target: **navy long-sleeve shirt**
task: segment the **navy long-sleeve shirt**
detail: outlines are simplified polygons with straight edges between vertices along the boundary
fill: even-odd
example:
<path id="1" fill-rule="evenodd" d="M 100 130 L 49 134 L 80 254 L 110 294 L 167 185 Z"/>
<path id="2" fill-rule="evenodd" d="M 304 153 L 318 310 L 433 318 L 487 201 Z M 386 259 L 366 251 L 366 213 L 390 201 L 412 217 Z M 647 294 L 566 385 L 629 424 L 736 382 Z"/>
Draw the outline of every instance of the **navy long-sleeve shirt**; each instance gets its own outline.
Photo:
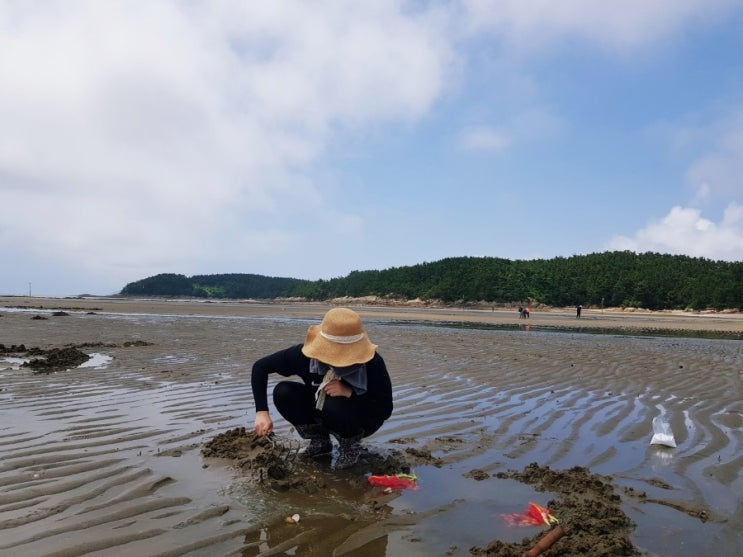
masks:
<path id="1" fill-rule="evenodd" d="M 287 377 L 294 375 L 299 376 L 306 385 L 319 386 L 323 379 L 321 375 L 313 374 L 309 371 L 310 359 L 301 352 L 303 344 L 299 344 L 264 357 L 255 362 L 252 369 L 251 383 L 256 411 L 264 411 L 268 410 L 267 390 L 269 374 L 274 373 Z M 391 382 L 384 359 L 376 352 L 374 357 L 366 363 L 367 379 L 367 391 L 362 395 L 352 394 L 353 401 L 365 415 L 381 423 L 390 417 L 393 409 L 393 402 Z"/>

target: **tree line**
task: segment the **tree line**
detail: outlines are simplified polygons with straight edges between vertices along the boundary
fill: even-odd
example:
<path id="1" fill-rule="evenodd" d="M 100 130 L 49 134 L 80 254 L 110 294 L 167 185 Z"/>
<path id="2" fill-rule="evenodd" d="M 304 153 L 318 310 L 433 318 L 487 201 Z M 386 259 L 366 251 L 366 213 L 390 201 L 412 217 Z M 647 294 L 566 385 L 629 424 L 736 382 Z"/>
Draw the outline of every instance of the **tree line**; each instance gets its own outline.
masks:
<path id="1" fill-rule="evenodd" d="M 542 304 L 561 307 L 579 304 L 596 307 L 640 307 L 653 310 L 666 309 L 732 309 L 743 310 L 743 262 L 727 262 L 677 255 L 616 251 L 550 259 L 516 260 L 488 257 L 455 257 L 408 266 L 379 270 L 353 271 L 344 277 L 313 281 L 246 274 L 196 275 L 161 274 L 128 284 L 120 293 L 126 296 L 182 296 L 206 298 L 241 298 L 270 299 L 296 297 L 317 301 L 341 297 L 377 296 L 382 298 L 435 300 L 445 303 Z"/>
<path id="2" fill-rule="evenodd" d="M 181 274 L 163 273 L 127 284 L 122 290 L 120 294 L 124 296 L 156 296 L 228 299 L 243 298 L 272 299 L 290 296 L 294 288 L 308 282 L 300 279 L 273 277 L 251 274 L 230 274 L 196 275 L 189 277 Z"/>

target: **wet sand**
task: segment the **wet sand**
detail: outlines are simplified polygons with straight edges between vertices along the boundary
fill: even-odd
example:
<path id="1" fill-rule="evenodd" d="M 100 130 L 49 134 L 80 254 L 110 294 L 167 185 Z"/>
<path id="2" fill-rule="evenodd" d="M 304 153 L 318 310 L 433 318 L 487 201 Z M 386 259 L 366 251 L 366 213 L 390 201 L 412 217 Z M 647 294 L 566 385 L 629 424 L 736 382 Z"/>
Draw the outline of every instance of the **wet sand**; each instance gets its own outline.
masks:
<path id="1" fill-rule="evenodd" d="M 0 343 L 52 348 L 74 344 L 95 357 L 81 367 L 46 375 L 4 361 L 0 389 L 0 555 L 74 556 L 135 555 L 469 555 L 472 547 L 485 548 L 492 540 L 517 541 L 540 530 L 507 526 L 499 515 L 521 511 L 529 500 L 545 505 L 553 495 L 498 475 L 535 463 L 558 470 L 579 466 L 612 479 L 624 511 L 635 524 L 631 540 L 641 551 L 664 556 L 738 555 L 743 539 L 743 388 L 743 316 L 735 314 L 638 313 L 585 309 L 579 321 L 571 309 L 533 312 L 529 320 L 519 320 L 516 311 L 357 306 L 388 364 L 396 391 L 393 417 L 365 444 L 380 452 L 406 447 L 429 457 L 415 466 L 421 488 L 373 500 L 363 481 L 364 469 L 334 473 L 317 463 L 317 492 L 275 491 L 249 480 L 228 461 L 202 457 L 201 450 L 216 434 L 253 423 L 249 378 L 250 364 L 262 355 L 301 341 L 308 325 L 319 321 L 327 305 L 140 301 L 113 299 L 53 299 L 0 297 Z M 678 447 L 650 446 L 654 416 L 667 416 Z M 274 414 L 278 435 L 298 439 L 286 424 Z M 283 520 L 297 512 L 304 520 L 291 526 Z M 726 338 L 690 338 L 692 333 Z M 374 513 L 358 513 L 372 503 Z"/>

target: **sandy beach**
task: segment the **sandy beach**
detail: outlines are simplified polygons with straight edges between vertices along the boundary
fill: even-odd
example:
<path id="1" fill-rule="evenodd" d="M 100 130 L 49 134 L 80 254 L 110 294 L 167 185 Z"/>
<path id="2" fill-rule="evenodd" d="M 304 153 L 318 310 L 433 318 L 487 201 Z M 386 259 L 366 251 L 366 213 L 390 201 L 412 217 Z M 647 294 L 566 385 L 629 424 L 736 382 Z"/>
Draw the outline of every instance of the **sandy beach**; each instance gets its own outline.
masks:
<path id="1" fill-rule="evenodd" d="M 114 298 L 56 299 L 0 297 L 0 344 L 47 349 L 74 345 L 93 357 L 80 367 L 48 374 L 34 373 L 11 355 L 0 353 L 0 555 L 54 557 L 129 555 L 150 556 L 359 555 L 363 556 L 432 555 L 465 556 L 495 540 L 515 542 L 540 530 L 506 525 L 500 515 L 521 511 L 530 500 L 546 505 L 553 495 L 498 475 L 536 463 L 559 471 L 581 466 L 610 479 L 623 511 L 633 521 L 632 542 L 641 552 L 658 556 L 740 555 L 743 533 L 743 314 L 733 313 L 633 312 L 585 308 L 580 320 L 571 309 L 534 310 L 528 320 L 519 319 L 515 309 L 486 309 L 355 306 L 391 371 L 396 407 L 390 420 L 364 443 L 373 451 L 406 450 L 429 457 L 414 464 L 420 487 L 377 499 L 362 482 L 366 469 L 335 472 L 317 465 L 318 492 L 275 491 L 249 480 L 227 460 L 203 457 L 202 448 L 213 436 L 240 426 L 252 427 L 254 410 L 250 390 L 250 365 L 259 357 L 303 340 L 307 327 L 320 321 L 328 305 L 135 300 Z M 651 445 L 654 419 L 662 415 L 670 425 L 676 448 Z M 277 434 L 285 438 L 299 438 L 274 412 Z M 562 555 L 559 541 L 543 555 Z M 297 513 L 303 520 L 289 525 L 285 518 Z"/>

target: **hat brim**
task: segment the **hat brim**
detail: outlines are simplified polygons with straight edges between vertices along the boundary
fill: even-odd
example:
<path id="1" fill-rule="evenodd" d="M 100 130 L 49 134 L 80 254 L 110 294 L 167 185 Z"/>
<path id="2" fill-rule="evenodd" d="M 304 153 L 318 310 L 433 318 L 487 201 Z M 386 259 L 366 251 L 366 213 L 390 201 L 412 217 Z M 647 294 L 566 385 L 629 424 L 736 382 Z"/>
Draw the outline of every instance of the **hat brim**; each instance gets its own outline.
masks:
<path id="1" fill-rule="evenodd" d="M 329 341 L 320 334 L 321 325 L 310 326 L 301 352 L 309 358 L 317 359 L 322 362 L 335 367 L 344 367 L 368 362 L 372 359 L 378 346 L 370 342 L 367 334 L 363 331 L 363 338 L 355 343 L 343 344 Z"/>

